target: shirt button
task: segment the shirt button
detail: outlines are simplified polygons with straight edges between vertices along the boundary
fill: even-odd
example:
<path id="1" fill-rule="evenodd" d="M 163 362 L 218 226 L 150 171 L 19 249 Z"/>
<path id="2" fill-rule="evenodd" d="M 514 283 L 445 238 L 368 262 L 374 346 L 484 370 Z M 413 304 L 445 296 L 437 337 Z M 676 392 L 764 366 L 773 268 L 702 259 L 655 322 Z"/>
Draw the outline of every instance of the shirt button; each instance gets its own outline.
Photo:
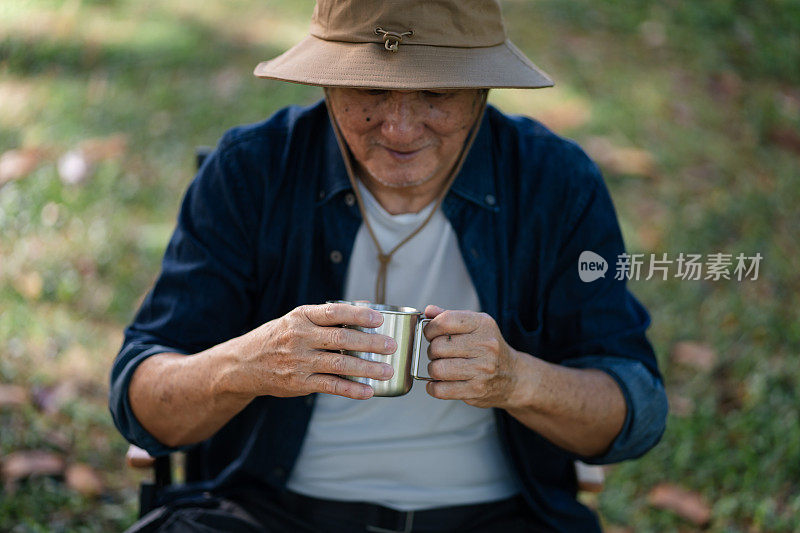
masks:
<path id="1" fill-rule="evenodd" d="M 278 466 L 273 469 L 273 473 L 276 477 L 281 478 L 285 477 L 286 473 L 286 471 L 283 467 L 279 466 Z"/>
<path id="2" fill-rule="evenodd" d="M 356 199 L 354 195 L 355 194 L 349 193 L 345 195 L 344 200 L 345 204 L 349 207 L 351 207 L 355 204 L 356 200 Z"/>
<path id="3" fill-rule="evenodd" d="M 479 257 L 479 253 L 476 248 L 471 248 L 470 252 L 473 257 L 477 259 Z"/>
<path id="4" fill-rule="evenodd" d="M 324 190 L 320 190 L 318 194 L 318 196 L 320 200 L 324 199 L 325 195 L 325 191 Z"/>
<path id="5" fill-rule="evenodd" d="M 486 195 L 485 200 L 486 203 L 491 206 L 495 205 L 496 201 L 496 199 L 493 195 L 489 194 L 490 195 Z"/>
<path id="6" fill-rule="evenodd" d="M 330 254 L 330 259 L 333 263 L 337 264 L 341 262 L 342 260 L 342 254 L 341 252 L 337 250 L 333 250 Z"/>

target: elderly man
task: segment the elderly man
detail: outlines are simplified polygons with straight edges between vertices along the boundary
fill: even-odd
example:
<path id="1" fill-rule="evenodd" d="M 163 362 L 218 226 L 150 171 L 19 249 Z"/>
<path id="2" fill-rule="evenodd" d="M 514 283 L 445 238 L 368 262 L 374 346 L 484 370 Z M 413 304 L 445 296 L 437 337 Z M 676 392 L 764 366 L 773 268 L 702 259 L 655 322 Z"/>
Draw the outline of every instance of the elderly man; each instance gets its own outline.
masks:
<path id="1" fill-rule="evenodd" d="M 498 2 L 318 0 L 309 37 L 281 56 L 256 67 L 257 76 L 326 87 L 325 101 L 307 108 L 289 107 L 264 122 L 229 130 L 188 189 L 158 280 L 129 328 L 112 371 L 110 405 L 117 426 L 128 439 L 156 455 L 190 447 L 202 457 L 205 481 L 167 490 L 161 496 L 162 506 L 135 525 L 133 530 L 404 531 L 587 531 L 600 529 L 595 515 L 576 500 L 575 459 L 601 464 L 637 457 L 656 444 L 664 428 L 666 400 L 652 349 L 645 336 L 648 314 L 619 280 L 607 277 L 584 283 L 578 275 L 578 256 L 588 249 L 612 261 L 624 249 L 613 207 L 597 168 L 579 148 L 530 119 L 507 116 L 485 103 L 488 88 L 549 86 L 553 83 L 505 38 Z M 324 301 L 363 299 L 424 309 L 431 322 L 425 326 L 432 381 L 400 397 L 373 397 L 373 388 L 342 375 L 388 380 L 392 367 L 343 354 L 342 349 L 391 355 L 399 348 L 392 337 L 339 327 L 344 324 L 374 329 L 383 317 L 372 308 Z"/>

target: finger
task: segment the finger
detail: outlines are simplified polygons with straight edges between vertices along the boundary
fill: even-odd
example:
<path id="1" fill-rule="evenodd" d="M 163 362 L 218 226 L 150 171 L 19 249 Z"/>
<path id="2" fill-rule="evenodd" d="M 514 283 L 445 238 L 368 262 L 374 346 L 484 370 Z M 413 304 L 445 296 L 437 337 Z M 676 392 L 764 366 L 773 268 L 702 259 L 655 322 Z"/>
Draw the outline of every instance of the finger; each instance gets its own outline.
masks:
<path id="1" fill-rule="evenodd" d="M 317 352 L 314 362 L 309 370 L 314 373 L 334 374 L 369 378 L 382 380 L 386 380 L 392 377 L 394 372 L 392 366 L 386 363 L 364 360 L 354 356 L 332 352 Z"/>
<path id="2" fill-rule="evenodd" d="M 299 308 L 303 315 L 314 324 L 321 326 L 351 325 L 369 328 L 374 328 L 380 326 L 383 321 L 383 317 L 379 312 L 364 306 L 358 306 L 342 303 L 328 303 L 320 305 L 306 305 Z"/>
<path id="3" fill-rule="evenodd" d="M 316 338 L 310 342 L 312 348 L 327 350 L 347 350 L 371 353 L 392 354 L 397 350 L 397 343 L 392 337 L 375 333 L 368 333 L 344 327 L 327 327 L 318 329 Z"/>
<path id="4" fill-rule="evenodd" d="M 427 340 L 431 341 L 438 336 L 450 334 L 464 334 L 473 332 L 478 329 L 481 320 L 483 320 L 483 314 L 472 311 L 460 310 L 446 310 L 437 316 L 424 327 L 423 331 Z"/>
<path id="5" fill-rule="evenodd" d="M 435 305 L 428 305 L 425 309 L 425 314 L 426 318 L 434 318 L 440 314 L 445 311 L 445 309 Z"/>
<path id="6" fill-rule="evenodd" d="M 427 383 L 426 390 L 430 396 L 440 399 L 464 400 L 471 399 L 474 395 L 468 381 L 433 381 Z"/>
<path id="7" fill-rule="evenodd" d="M 306 383 L 309 388 L 309 392 L 318 392 L 346 397 L 353 399 L 368 399 L 374 395 L 374 390 L 368 385 L 355 382 L 336 376 L 329 374 L 311 374 L 306 379 Z"/>
<path id="8" fill-rule="evenodd" d="M 471 358 L 476 356 L 475 350 L 473 349 L 471 340 L 475 336 L 468 334 L 447 334 L 435 337 L 430 343 L 428 347 L 428 356 L 431 361 L 444 358 Z"/>
<path id="9" fill-rule="evenodd" d="M 435 380 L 444 381 L 463 381 L 471 379 L 476 376 L 476 371 L 475 366 L 470 360 L 457 358 L 447 358 L 433 361 L 428 364 L 428 375 Z"/>

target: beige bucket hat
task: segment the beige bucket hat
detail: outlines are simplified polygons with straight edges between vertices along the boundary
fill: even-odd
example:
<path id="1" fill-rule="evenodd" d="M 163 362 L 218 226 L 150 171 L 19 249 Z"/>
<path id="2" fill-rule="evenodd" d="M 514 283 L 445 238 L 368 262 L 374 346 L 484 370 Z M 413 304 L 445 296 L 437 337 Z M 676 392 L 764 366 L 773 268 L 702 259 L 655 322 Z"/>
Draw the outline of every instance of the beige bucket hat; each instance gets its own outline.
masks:
<path id="1" fill-rule="evenodd" d="M 319 86 L 394 89 L 518 88 L 536 88 L 553 86 L 552 80 L 507 39 L 498 0 L 318 0 L 312 18 L 309 36 L 281 55 L 256 67 L 254 73 L 258 77 Z"/>

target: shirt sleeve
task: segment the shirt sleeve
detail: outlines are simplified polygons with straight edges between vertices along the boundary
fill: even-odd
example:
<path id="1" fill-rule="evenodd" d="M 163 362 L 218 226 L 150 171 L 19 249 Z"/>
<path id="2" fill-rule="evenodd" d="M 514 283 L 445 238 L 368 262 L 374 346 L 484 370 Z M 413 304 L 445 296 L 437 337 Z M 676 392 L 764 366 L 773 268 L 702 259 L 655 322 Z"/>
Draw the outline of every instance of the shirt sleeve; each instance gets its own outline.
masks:
<path id="1" fill-rule="evenodd" d="M 566 233 L 561 240 L 561 248 L 552 272 L 544 310 L 543 346 L 551 355 L 550 359 L 569 367 L 598 369 L 609 374 L 619 386 L 626 402 L 627 412 L 623 428 L 605 454 L 594 457 L 580 457 L 584 462 L 598 464 L 616 462 L 641 456 L 658 442 L 664 432 L 668 407 L 662 380 L 653 349 L 645 334 L 650 322 L 649 314 L 627 288 L 625 276 L 618 276 L 616 271 L 617 257 L 626 251 L 612 201 L 596 165 L 581 152 L 576 164 L 573 159 L 574 174 L 568 178 L 574 208 L 567 214 Z M 579 261 L 584 260 L 586 251 L 592 253 L 587 260 L 598 262 L 597 255 L 606 262 L 607 268 L 603 276 L 581 276 Z"/>
<path id="2" fill-rule="evenodd" d="M 126 330 L 122 347 L 112 367 L 110 379 L 109 406 L 115 425 L 126 439 L 154 455 L 162 455 L 173 450 L 159 442 L 143 428 L 134 415 L 129 402 L 128 389 L 134 371 L 147 357 L 166 352 L 194 354 L 246 332 L 250 323 L 256 284 L 255 279 L 254 237 L 256 233 L 258 208 L 252 204 L 257 196 L 232 154 L 233 150 L 223 137 L 219 148 L 210 155 L 187 190 L 181 206 L 176 226 L 163 257 L 161 272 L 154 286 L 144 300 L 134 320 Z"/>
<path id="3" fill-rule="evenodd" d="M 664 431 L 667 411 L 667 399 L 661 379 L 652 374 L 641 362 L 625 358 L 604 356 L 588 356 L 568 360 L 563 364 L 575 368 L 590 368 L 602 370 L 610 375 L 619 386 L 625 399 L 627 410 L 622 429 L 609 448 L 603 455 L 591 457 L 581 457 L 582 461 L 591 464 L 608 464 L 641 456 L 659 441 Z"/>

